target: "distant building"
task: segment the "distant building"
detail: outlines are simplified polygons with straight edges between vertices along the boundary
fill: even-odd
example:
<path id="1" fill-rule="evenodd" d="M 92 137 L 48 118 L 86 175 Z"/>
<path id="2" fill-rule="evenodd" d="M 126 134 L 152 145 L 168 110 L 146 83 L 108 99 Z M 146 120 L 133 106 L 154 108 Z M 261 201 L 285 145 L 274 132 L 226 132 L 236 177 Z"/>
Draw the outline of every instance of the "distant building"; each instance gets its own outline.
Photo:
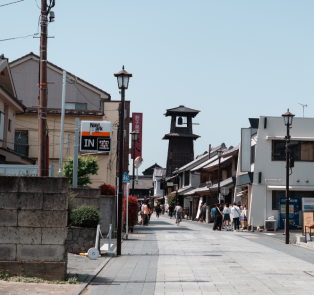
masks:
<path id="1" fill-rule="evenodd" d="M 108 153 L 92 154 L 98 157 L 98 161 L 100 168 L 97 175 L 91 176 L 92 183 L 91 187 L 97 188 L 101 184 L 106 183 L 114 185 L 118 167 L 117 162 L 118 130 L 119 112 L 120 100 L 112 102 L 110 94 L 67 71 L 67 86 L 66 90 L 63 162 L 66 162 L 68 157 L 73 157 L 74 151 L 75 117 L 79 117 L 82 120 L 100 121 L 105 120 L 112 122 L 112 152 Z M 12 75 L 19 99 L 26 107 L 25 112 L 24 110 L 16 111 L 16 120 L 15 141 L 16 147 L 23 151 L 24 156 L 34 158 L 37 162 L 38 158 L 38 100 L 39 90 L 38 86 L 39 68 L 39 57 L 32 52 L 10 63 L 12 71 Z M 60 148 L 61 106 L 63 69 L 49 61 L 47 62 L 48 92 L 47 127 L 49 138 L 49 165 L 54 165 L 54 172 L 57 173 L 59 164 Z M 123 172 L 128 172 L 129 135 L 124 138 L 124 155 Z M 130 102 L 126 100 L 126 120 L 125 129 L 127 134 L 129 134 L 130 112 Z"/>
<path id="2" fill-rule="evenodd" d="M 24 113 L 26 108 L 17 96 L 17 92 L 14 83 L 9 63 L 7 58 L 1 56 L 0 59 L 0 164 L 16 164 L 31 165 L 35 164 L 35 160 L 30 158 L 23 151 L 23 149 L 18 148 L 15 144 L 16 115 L 16 113 Z"/>

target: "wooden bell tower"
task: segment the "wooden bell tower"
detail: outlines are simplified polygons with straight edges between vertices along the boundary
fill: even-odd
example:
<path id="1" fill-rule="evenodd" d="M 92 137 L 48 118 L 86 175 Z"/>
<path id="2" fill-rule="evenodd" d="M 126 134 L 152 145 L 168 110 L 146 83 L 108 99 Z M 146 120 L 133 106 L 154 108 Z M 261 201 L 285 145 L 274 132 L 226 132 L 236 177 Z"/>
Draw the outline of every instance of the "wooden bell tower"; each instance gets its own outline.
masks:
<path id="1" fill-rule="evenodd" d="M 194 160 L 194 141 L 201 136 L 193 134 L 192 124 L 192 120 L 200 111 L 188 108 L 182 105 L 172 109 L 167 109 L 167 111 L 164 115 L 167 117 L 170 116 L 171 120 L 170 133 L 166 134 L 163 138 L 165 140 L 169 140 L 166 171 L 166 176 L 170 177 L 175 170 Z"/>

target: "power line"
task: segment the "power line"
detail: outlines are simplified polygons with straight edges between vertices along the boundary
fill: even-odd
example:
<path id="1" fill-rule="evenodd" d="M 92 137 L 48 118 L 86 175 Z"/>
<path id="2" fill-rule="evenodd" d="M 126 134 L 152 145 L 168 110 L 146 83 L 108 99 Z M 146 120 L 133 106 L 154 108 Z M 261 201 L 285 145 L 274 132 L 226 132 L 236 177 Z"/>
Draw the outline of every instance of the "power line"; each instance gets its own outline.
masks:
<path id="1" fill-rule="evenodd" d="M 24 1 L 25 0 L 21 0 L 17 1 L 5 4 L 1 5 L 0 6 L 0 7 L 9 5 L 20 2 Z"/>

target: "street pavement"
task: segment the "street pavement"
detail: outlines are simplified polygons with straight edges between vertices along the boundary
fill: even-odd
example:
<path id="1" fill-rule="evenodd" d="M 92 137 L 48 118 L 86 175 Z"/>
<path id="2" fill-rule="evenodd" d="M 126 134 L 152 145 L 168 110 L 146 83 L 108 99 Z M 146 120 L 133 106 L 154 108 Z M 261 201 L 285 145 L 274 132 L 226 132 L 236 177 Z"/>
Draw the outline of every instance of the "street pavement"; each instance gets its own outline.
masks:
<path id="1" fill-rule="evenodd" d="M 154 215 L 148 227 L 137 226 L 129 240 L 122 242 L 122 256 L 112 258 L 109 262 L 88 287 L 85 295 L 94 295 L 99 294 L 112 295 L 126 294 L 167 295 L 186 294 L 184 295 L 213 294 L 314 294 L 314 252 L 294 245 L 286 245 L 281 241 L 259 233 L 243 232 L 214 232 L 211 225 L 188 221 L 183 221 L 179 227 L 175 225 L 175 220 L 163 215 L 158 220 Z"/>

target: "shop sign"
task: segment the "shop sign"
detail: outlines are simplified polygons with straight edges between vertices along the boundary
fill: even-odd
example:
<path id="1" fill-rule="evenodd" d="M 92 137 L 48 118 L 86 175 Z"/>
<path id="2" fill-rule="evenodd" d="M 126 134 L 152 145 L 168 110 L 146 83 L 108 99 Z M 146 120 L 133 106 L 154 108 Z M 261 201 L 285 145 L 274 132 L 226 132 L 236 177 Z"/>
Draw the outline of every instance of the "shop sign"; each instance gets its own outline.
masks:
<path id="1" fill-rule="evenodd" d="M 112 122 L 108 121 L 81 121 L 81 128 L 80 151 L 83 152 L 111 152 L 112 144 L 111 145 L 112 129 Z"/>

